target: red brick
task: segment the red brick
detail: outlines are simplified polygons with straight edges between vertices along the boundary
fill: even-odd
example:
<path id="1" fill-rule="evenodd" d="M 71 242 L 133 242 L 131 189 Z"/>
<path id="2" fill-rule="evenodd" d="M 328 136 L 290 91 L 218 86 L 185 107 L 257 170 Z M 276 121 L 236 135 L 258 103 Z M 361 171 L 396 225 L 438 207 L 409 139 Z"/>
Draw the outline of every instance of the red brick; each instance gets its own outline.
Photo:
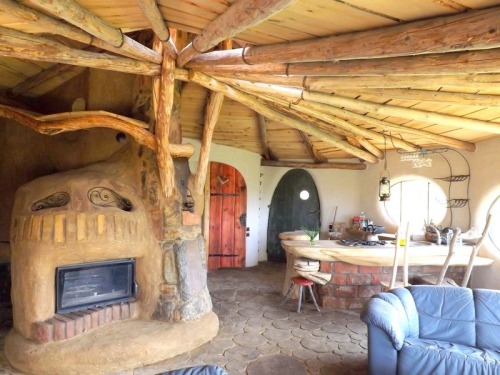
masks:
<path id="1" fill-rule="evenodd" d="M 331 273 L 333 266 L 332 268 L 333 263 L 331 262 L 324 261 L 320 261 L 320 272 Z"/>
<path id="2" fill-rule="evenodd" d="M 47 343 L 52 341 L 53 339 L 54 329 L 53 324 L 51 324 L 47 322 L 36 322 L 33 326 L 33 337 L 35 341 L 42 343 Z"/>
<path id="3" fill-rule="evenodd" d="M 441 271 L 441 267 L 437 266 L 424 266 L 422 272 L 425 273 L 439 273 Z"/>
<path id="4" fill-rule="evenodd" d="M 329 283 L 331 284 L 340 285 L 344 285 L 346 284 L 347 276 L 346 274 L 336 274 L 334 273 Z"/>
<path id="5" fill-rule="evenodd" d="M 99 308 L 97 309 L 98 315 L 98 325 L 101 326 L 106 324 L 106 316 L 105 309 L 103 308 Z"/>
<path id="6" fill-rule="evenodd" d="M 84 324 L 84 329 L 83 327 L 84 332 L 90 331 L 93 328 L 92 323 L 92 312 L 90 311 L 84 311 L 86 312 L 78 313 L 79 316 L 81 314 Z"/>
<path id="7" fill-rule="evenodd" d="M 121 319 L 125 320 L 130 318 L 130 314 L 129 305 L 128 303 L 124 303 L 120 305 L 121 307 Z"/>
<path id="8" fill-rule="evenodd" d="M 65 323 L 66 331 L 66 337 L 67 339 L 71 338 L 75 336 L 75 324 L 74 320 L 71 319 L 66 316 L 57 314 L 54 318 L 61 321 Z"/>
<path id="9" fill-rule="evenodd" d="M 378 266 L 359 266 L 359 273 L 370 273 L 368 274 L 377 273 L 382 273 L 382 267 Z"/>
<path id="10" fill-rule="evenodd" d="M 334 272 L 337 273 L 358 273 L 358 266 L 356 265 L 346 263 L 342 262 L 336 262 L 334 268 Z"/>
<path id="11" fill-rule="evenodd" d="M 89 311 L 91 318 L 91 326 L 93 329 L 99 327 L 99 309 L 90 309 Z"/>
<path id="12" fill-rule="evenodd" d="M 325 307 L 339 309 L 346 309 L 348 305 L 348 304 L 345 298 L 334 298 L 330 297 L 330 298 L 324 300 L 323 302 L 323 306 Z"/>
<path id="13" fill-rule="evenodd" d="M 47 321 L 48 323 L 53 325 L 53 339 L 56 341 L 64 340 L 66 337 L 66 327 L 65 323 L 61 321 L 54 318 L 52 318 Z"/>
<path id="14" fill-rule="evenodd" d="M 392 272 L 392 267 L 383 267 L 382 269 L 382 273 L 387 274 L 391 274 Z"/>
<path id="15" fill-rule="evenodd" d="M 382 289 L 381 285 L 372 285 L 370 286 L 359 286 L 358 289 L 358 296 L 361 297 L 370 297 L 375 294 L 379 293 L 383 290 Z"/>
<path id="16" fill-rule="evenodd" d="M 391 278 L 391 274 L 372 274 L 371 276 L 372 278 L 371 285 L 377 285 L 381 283 L 382 282 L 389 282 Z"/>
<path id="17" fill-rule="evenodd" d="M 79 335 L 83 333 L 84 331 L 84 320 L 82 316 L 75 313 L 71 313 L 71 314 L 66 315 L 70 318 L 75 322 L 75 335 Z"/>
<path id="18" fill-rule="evenodd" d="M 371 285 L 372 279 L 372 275 L 370 274 L 349 274 L 351 275 L 347 275 L 347 285 Z"/>
<path id="19" fill-rule="evenodd" d="M 112 307 L 110 306 L 108 306 L 104 308 L 105 320 L 105 322 L 106 324 L 111 322 L 113 318 L 113 314 Z"/>
<path id="20" fill-rule="evenodd" d="M 136 318 L 138 313 L 138 306 L 136 301 L 131 301 L 130 303 L 129 301 L 130 317 L 131 318 Z"/>
<path id="21" fill-rule="evenodd" d="M 118 304 L 114 304 L 116 305 L 112 305 L 112 319 L 115 320 L 121 320 L 121 312 L 120 305 Z"/>
<path id="22" fill-rule="evenodd" d="M 338 297 L 357 297 L 358 295 L 358 287 L 356 286 L 339 286 L 336 291 L 335 296 Z"/>

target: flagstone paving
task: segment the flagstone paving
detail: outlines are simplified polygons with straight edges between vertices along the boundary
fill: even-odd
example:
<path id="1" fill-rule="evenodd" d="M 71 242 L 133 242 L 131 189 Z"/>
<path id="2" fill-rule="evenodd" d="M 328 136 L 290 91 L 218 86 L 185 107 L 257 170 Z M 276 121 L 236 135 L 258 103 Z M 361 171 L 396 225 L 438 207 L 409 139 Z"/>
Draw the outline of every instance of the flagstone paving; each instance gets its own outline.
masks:
<path id="1" fill-rule="evenodd" d="M 285 271 L 285 264 L 264 262 L 257 266 L 243 269 L 223 269 L 208 273 L 208 286 L 212 297 L 214 312 L 218 315 L 220 322 L 219 333 L 213 340 L 194 351 L 160 363 L 112 375 L 151 375 L 178 368 L 207 364 L 221 365 L 230 375 L 302 375 L 358 375 L 366 373 L 367 359 L 367 344 L 366 325 L 359 320 L 359 311 L 352 311 L 323 308 L 318 312 L 310 301 L 304 303 L 301 314 L 296 312 L 296 300 L 290 300 L 284 305 L 280 305 L 283 299 L 281 292 Z M 2 349 L 0 353 L 0 375 L 19 375 L 7 364 Z M 1 348 L 8 329 L 3 323 L 0 327 L 0 342 Z"/>

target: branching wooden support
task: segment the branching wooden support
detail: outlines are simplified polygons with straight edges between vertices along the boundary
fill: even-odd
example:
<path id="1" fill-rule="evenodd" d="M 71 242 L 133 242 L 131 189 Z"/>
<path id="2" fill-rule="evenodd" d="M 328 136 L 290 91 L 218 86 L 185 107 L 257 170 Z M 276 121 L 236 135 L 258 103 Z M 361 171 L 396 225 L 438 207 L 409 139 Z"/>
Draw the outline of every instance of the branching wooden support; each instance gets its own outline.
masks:
<path id="1" fill-rule="evenodd" d="M 224 98 L 224 94 L 220 92 L 211 92 L 205 113 L 205 121 L 198 165 L 194 185 L 197 194 L 202 194 L 205 185 L 205 181 L 207 174 L 213 133 L 221 110 Z"/>
<path id="2" fill-rule="evenodd" d="M 39 115 L 26 111 L 0 104 L 0 117 L 11 119 L 36 131 L 42 134 L 49 135 L 53 135 L 66 132 L 95 128 L 109 128 L 126 133 L 133 137 L 138 143 L 147 147 L 156 152 L 157 148 L 157 143 L 155 138 L 151 133 L 146 130 L 148 125 L 140 121 L 115 114 L 103 111 L 68 112 L 51 115 Z M 194 147 L 189 144 L 170 144 L 168 152 L 175 157 L 189 157 L 193 155 L 194 151 Z"/>

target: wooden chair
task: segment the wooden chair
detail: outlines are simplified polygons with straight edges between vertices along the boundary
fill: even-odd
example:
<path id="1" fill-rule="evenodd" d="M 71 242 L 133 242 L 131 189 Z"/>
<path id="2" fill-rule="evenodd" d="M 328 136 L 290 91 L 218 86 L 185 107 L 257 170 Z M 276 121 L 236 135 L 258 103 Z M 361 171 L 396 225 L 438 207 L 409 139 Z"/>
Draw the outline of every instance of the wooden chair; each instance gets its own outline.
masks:
<path id="1" fill-rule="evenodd" d="M 474 263 L 475 258 L 477 255 L 479 250 L 482 245 L 484 240 L 488 233 L 491 225 L 493 215 L 490 212 L 487 217 L 486 223 L 481 236 L 477 241 L 473 247 L 469 261 L 464 276 L 461 286 L 463 287 L 467 287 L 472 271 Z"/>
<path id="2" fill-rule="evenodd" d="M 446 273 L 449 267 L 451 259 L 455 252 L 455 245 L 461 233 L 460 228 L 455 228 L 452 236 L 448 244 L 448 254 L 443 265 L 438 277 L 433 276 L 429 275 L 422 275 L 416 277 L 412 280 L 413 284 L 420 285 L 439 285 L 458 286 L 454 280 L 450 278 L 445 278 Z"/>
<path id="3" fill-rule="evenodd" d="M 409 223 L 407 223 L 403 226 L 400 226 L 397 231 L 395 237 L 395 250 L 391 277 L 390 282 L 383 281 L 380 283 L 385 291 L 396 288 L 405 286 L 410 285 L 408 281 L 408 249 L 410 240 L 409 229 Z M 399 263 L 400 256 L 403 249 L 403 277 L 402 281 L 397 281 L 397 278 Z M 404 245 L 401 245 L 401 241 L 404 237 Z"/>

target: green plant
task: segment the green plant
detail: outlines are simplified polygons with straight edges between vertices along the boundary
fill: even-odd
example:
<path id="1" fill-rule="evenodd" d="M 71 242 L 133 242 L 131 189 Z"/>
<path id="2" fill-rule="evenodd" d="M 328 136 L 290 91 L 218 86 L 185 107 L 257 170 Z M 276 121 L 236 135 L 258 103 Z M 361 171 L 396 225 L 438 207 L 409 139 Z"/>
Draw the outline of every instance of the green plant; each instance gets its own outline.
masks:
<path id="1" fill-rule="evenodd" d="M 303 226 L 301 228 L 308 237 L 309 237 L 310 241 L 311 244 L 315 244 L 316 239 L 320 233 L 321 227 L 317 226 L 310 228 Z"/>

